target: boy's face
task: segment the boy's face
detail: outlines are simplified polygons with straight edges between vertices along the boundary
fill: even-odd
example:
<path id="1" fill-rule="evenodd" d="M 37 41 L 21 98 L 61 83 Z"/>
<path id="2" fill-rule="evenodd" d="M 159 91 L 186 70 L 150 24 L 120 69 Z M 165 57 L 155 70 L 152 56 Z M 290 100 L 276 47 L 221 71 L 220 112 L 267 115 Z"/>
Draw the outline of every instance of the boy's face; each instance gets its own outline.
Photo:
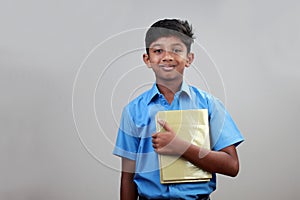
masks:
<path id="1" fill-rule="evenodd" d="M 187 53 L 187 48 L 183 42 L 179 38 L 174 36 L 169 37 L 163 37 L 159 38 L 150 45 L 149 50 L 149 54 L 144 54 L 143 57 L 144 61 L 149 68 L 152 68 L 155 74 L 157 82 L 161 82 L 177 80 L 182 80 L 185 67 L 189 67 L 192 62 L 194 58 L 194 53 Z"/>

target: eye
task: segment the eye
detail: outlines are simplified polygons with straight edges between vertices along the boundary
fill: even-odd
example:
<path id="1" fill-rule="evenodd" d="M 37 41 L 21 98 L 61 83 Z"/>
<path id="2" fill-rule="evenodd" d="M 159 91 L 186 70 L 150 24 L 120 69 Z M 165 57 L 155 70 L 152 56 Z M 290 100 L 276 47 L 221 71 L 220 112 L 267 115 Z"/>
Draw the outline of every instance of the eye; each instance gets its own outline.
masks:
<path id="1" fill-rule="evenodd" d="M 181 53 L 182 51 L 182 49 L 176 48 L 172 50 L 174 51 L 172 52 L 177 53 Z"/>
<path id="2" fill-rule="evenodd" d="M 154 51 L 153 52 L 157 54 L 159 54 L 163 52 L 163 49 L 154 49 Z"/>

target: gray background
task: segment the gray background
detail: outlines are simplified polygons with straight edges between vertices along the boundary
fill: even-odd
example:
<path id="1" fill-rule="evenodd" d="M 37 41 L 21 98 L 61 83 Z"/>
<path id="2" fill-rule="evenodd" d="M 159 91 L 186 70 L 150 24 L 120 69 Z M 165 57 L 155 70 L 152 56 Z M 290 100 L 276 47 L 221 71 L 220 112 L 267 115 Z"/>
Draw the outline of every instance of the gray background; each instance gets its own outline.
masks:
<path id="1" fill-rule="evenodd" d="M 141 58 L 143 43 L 143 29 L 131 30 L 148 26 L 158 19 L 175 17 L 189 20 L 194 26 L 198 43 L 203 45 L 213 60 L 212 62 L 204 50 L 195 48 L 198 62 L 187 74 L 187 78 L 190 82 L 222 99 L 237 123 L 246 140 L 238 149 L 241 163 L 240 173 L 235 179 L 218 175 L 218 190 L 212 195 L 213 199 L 299 199 L 299 157 L 296 153 L 299 134 L 300 93 L 298 88 L 300 83 L 299 52 L 300 36 L 299 11 L 300 1 L 274 1 L 270 0 L 258 1 L 223 1 L 219 0 L 178 2 L 172 1 L 102 1 L 74 1 L 0 0 L 0 149 L 0 199 L 11 200 L 27 199 L 34 200 L 47 199 L 76 200 L 117 199 L 119 194 L 119 159 L 112 156 L 111 154 L 122 107 L 131 99 L 147 88 L 153 79 L 152 72 L 143 65 Z"/>

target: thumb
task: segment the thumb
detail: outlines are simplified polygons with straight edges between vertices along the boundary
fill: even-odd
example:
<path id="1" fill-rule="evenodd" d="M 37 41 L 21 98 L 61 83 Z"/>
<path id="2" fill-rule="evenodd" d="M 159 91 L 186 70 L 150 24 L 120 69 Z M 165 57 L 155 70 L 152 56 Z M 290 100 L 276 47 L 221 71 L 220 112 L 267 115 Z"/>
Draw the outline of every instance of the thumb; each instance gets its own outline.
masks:
<path id="1" fill-rule="evenodd" d="M 159 119 L 157 120 L 160 125 L 167 131 L 172 131 L 172 129 L 166 121 Z"/>

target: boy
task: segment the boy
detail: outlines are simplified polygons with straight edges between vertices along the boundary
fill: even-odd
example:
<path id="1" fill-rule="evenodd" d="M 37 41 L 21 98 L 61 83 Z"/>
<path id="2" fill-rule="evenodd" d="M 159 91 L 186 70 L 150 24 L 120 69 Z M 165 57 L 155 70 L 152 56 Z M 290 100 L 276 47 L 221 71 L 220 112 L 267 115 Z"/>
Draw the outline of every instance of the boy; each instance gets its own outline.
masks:
<path id="1" fill-rule="evenodd" d="M 190 51 L 193 40 L 193 35 L 192 28 L 187 21 L 183 21 L 175 19 L 166 19 L 155 22 L 147 31 L 145 40 L 146 46 L 146 52 L 143 56 L 144 63 L 155 72 L 156 81 L 151 89 L 142 94 L 127 105 L 123 111 L 117 139 L 114 154 L 122 158 L 121 191 L 120 195 L 122 200 L 145 199 L 198 199 L 205 200 L 210 199 L 209 196 L 216 188 L 216 173 L 222 174 L 234 177 L 238 174 L 239 168 L 239 162 L 236 150 L 236 146 L 242 142 L 243 138 L 232 119 L 219 100 L 207 93 L 189 85 L 183 80 L 183 76 L 185 68 L 189 67 L 193 61 L 195 55 Z M 165 110 L 188 110 L 190 109 L 207 109 L 209 115 L 211 150 L 204 149 L 179 139 L 174 132 L 166 122 L 159 120 L 158 122 L 167 131 L 163 132 L 156 132 L 155 122 L 155 116 L 158 111 Z M 158 154 L 173 155 L 179 156 L 202 169 L 212 173 L 213 177 L 210 181 L 206 182 L 167 184 L 160 184 Z"/>

